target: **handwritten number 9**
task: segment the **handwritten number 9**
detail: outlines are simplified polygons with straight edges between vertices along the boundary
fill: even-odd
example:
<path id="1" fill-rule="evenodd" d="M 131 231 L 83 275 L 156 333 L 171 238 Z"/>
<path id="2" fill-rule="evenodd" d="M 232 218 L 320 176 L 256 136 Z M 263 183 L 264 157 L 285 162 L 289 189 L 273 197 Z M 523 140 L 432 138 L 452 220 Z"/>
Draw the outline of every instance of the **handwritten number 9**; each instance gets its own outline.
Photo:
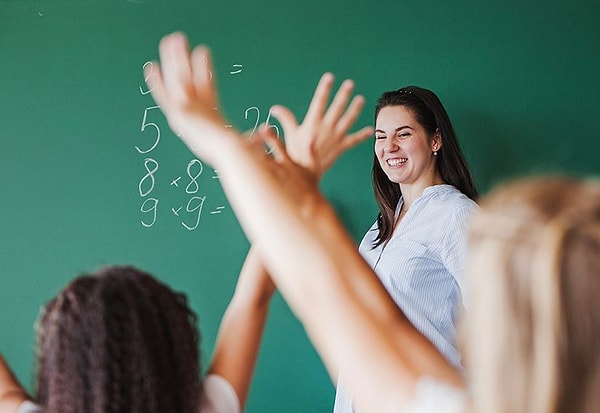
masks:
<path id="1" fill-rule="evenodd" d="M 158 203 L 159 203 L 158 199 L 150 197 L 146 199 L 142 204 L 140 208 L 141 213 L 145 213 L 152 212 L 152 219 L 150 223 L 147 223 L 142 220 L 141 223 L 143 226 L 148 228 L 154 225 L 156 221 Z M 147 204 L 151 204 L 148 208 Z"/>
<path id="2" fill-rule="evenodd" d="M 186 206 L 186 210 L 189 214 L 197 211 L 196 221 L 193 226 L 189 226 L 182 221 L 182 225 L 187 229 L 191 231 L 197 228 L 199 224 L 203 205 L 206 198 L 205 196 L 202 197 L 195 196 L 191 197 Z M 197 205 L 193 206 L 194 202 L 197 202 Z"/>

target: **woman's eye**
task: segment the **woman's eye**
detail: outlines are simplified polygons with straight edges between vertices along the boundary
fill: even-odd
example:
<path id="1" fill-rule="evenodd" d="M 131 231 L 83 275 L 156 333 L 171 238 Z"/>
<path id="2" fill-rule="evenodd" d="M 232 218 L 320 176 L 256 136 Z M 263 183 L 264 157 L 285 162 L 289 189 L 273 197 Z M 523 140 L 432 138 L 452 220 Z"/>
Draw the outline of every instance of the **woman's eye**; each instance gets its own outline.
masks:
<path id="1" fill-rule="evenodd" d="M 400 133 L 396 136 L 401 139 L 405 139 L 411 136 L 411 134 L 407 132 L 403 132 L 405 133 Z"/>
<path id="2" fill-rule="evenodd" d="M 384 135 L 376 135 L 375 138 L 377 140 L 381 140 L 386 138 L 386 136 Z"/>

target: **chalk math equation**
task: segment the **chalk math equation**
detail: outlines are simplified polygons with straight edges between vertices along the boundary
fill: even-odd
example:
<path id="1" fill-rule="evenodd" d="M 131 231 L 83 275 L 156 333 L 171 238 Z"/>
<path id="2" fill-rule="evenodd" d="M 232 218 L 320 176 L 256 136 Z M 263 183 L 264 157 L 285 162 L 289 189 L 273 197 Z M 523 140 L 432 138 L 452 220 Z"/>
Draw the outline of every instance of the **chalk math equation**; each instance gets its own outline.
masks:
<path id="1" fill-rule="evenodd" d="M 201 161 L 195 158 L 190 160 L 185 168 L 185 173 L 168 178 L 170 188 L 185 194 L 184 202 L 163 206 L 155 192 L 160 164 L 155 152 L 161 141 L 161 127 L 154 119 L 163 115 L 158 105 L 154 104 L 150 106 L 145 106 L 141 115 L 141 125 L 138 138 L 134 148 L 142 157 L 143 172 L 138 184 L 138 191 L 140 198 L 140 206 L 139 210 L 141 214 L 140 224 L 147 229 L 154 226 L 161 215 L 167 215 L 182 227 L 189 231 L 197 230 L 202 220 L 202 216 L 208 211 L 209 216 L 217 216 L 225 210 L 224 199 L 216 203 L 211 202 L 206 194 L 209 184 L 199 179 L 204 175 L 210 174 L 210 180 L 218 185 L 218 170 L 205 171 L 205 167 Z M 261 111 L 257 106 L 251 106 L 244 109 L 243 118 L 251 123 L 251 130 L 245 134 L 247 139 L 251 138 L 255 133 L 260 123 Z M 154 74 L 156 69 L 150 60 L 143 64 L 142 68 L 146 74 L 145 81 Z M 243 73 L 243 64 L 232 64 L 229 72 L 229 76 L 237 76 Z M 146 99 L 151 99 L 151 91 L 145 86 L 138 86 L 139 94 Z M 280 134 L 278 126 L 270 124 L 271 114 L 269 110 L 264 123 L 274 130 L 278 138 Z M 230 123 L 224 127 L 234 127 Z M 209 73 L 211 79 L 213 74 Z"/>

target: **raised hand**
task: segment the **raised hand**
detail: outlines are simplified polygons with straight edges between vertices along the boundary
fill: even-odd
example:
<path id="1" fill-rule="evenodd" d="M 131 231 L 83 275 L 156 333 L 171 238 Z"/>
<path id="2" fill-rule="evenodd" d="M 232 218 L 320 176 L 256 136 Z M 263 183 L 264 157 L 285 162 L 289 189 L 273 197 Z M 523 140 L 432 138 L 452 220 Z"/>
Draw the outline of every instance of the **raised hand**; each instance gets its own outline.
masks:
<path id="1" fill-rule="evenodd" d="M 211 60 L 209 50 L 203 46 L 198 46 L 190 53 L 189 47 L 186 37 L 180 33 L 173 33 L 163 38 L 160 43 L 159 50 L 161 64 L 158 73 L 147 73 L 147 83 L 155 100 L 160 106 L 167 119 L 172 130 L 180 134 L 181 138 L 191 151 L 201 158 L 214 165 L 218 154 L 223 152 L 224 146 L 233 139 L 238 139 L 234 131 L 228 131 L 225 127 L 226 122 L 218 108 L 218 99 L 213 77 Z"/>
<path id="2" fill-rule="evenodd" d="M 283 106 L 276 105 L 271 108 L 271 113 L 280 123 L 284 130 L 284 136 L 288 153 L 294 161 L 310 170 L 319 179 L 343 152 L 361 142 L 373 133 L 373 128 L 365 127 L 354 133 L 348 132 L 356 121 L 364 105 L 364 97 L 356 95 L 348 105 L 354 86 L 352 80 L 347 80 L 342 83 L 331 104 L 327 107 L 334 80 L 334 76 L 330 73 L 325 73 L 320 79 L 302 124 L 299 125 L 295 117 L 290 110 Z"/>

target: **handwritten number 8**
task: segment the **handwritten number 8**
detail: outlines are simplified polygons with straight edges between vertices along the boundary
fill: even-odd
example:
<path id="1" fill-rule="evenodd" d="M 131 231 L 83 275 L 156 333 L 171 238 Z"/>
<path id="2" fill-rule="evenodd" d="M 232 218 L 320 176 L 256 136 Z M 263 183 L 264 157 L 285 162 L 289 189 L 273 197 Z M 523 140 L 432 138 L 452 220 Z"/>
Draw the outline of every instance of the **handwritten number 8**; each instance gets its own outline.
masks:
<path id="1" fill-rule="evenodd" d="M 154 188 L 155 183 L 155 179 L 154 174 L 158 171 L 159 167 L 158 162 L 151 158 L 146 158 L 144 161 L 144 166 L 147 172 L 144 176 L 140 181 L 138 187 L 140 196 L 144 197 L 151 193 Z M 150 181 L 150 186 L 148 190 L 144 191 L 143 189 L 144 183 L 148 178 Z M 152 166 L 151 168 L 149 167 L 150 163 Z"/>

